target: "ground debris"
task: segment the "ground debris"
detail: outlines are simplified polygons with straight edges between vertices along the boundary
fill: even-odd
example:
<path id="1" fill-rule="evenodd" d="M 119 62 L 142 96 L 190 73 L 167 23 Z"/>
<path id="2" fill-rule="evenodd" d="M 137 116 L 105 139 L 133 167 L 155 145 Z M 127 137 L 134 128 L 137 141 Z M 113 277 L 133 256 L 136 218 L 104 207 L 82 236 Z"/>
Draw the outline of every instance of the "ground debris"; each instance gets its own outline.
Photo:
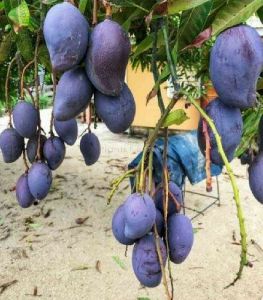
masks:
<path id="1" fill-rule="evenodd" d="M 10 235 L 10 228 L 7 226 L 2 224 L 1 226 L 0 224 L 0 241 L 3 240 L 7 239 Z"/>
<path id="2" fill-rule="evenodd" d="M 99 273 L 103 273 L 101 271 L 101 262 L 102 261 L 98 260 L 96 262 L 96 269 Z"/>
<path id="3" fill-rule="evenodd" d="M 0 285 L 0 295 L 9 287 L 14 284 L 18 282 L 18 280 L 13 280 L 9 282 L 7 282 L 5 283 Z"/>
<path id="4" fill-rule="evenodd" d="M 40 297 L 43 295 L 39 294 L 38 293 L 38 289 L 36 285 L 33 290 L 33 293 L 31 294 L 24 294 L 27 296 Z"/>
<path id="5" fill-rule="evenodd" d="M 92 267 L 84 265 L 82 266 L 76 267 L 71 269 L 71 271 L 78 271 L 91 269 Z"/>
<path id="6" fill-rule="evenodd" d="M 76 224 L 80 225 L 84 223 L 85 223 L 85 221 L 89 219 L 89 216 L 82 218 L 81 217 L 76 219 L 75 222 Z"/>

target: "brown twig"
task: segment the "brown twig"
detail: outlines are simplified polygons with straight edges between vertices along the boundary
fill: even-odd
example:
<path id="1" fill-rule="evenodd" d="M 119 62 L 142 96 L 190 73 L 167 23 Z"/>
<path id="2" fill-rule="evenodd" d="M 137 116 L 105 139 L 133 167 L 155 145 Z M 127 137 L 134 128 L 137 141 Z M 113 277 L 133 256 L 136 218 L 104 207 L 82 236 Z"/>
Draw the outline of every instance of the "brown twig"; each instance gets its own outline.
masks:
<path id="1" fill-rule="evenodd" d="M 38 119 L 39 117 L 38 124 L 38 136 L 37 155 L 37 159 L 40 160 L 41 158 L 41 138 L 40 140 L 41 134 L 41 121 L 40 114 L 39 87 L 38 68 L 38 50 L 40 39 L 40 31 L 38 31 L 37 36 L 35 49 L 34 56 L 34 71 L 35 89 L 35 100 L 36 108 L 38 112 Z"/>
<path id="2" fill-rule="evenodd" d="M 22 100 L 24 100 L 24 78 L 26 70 L 34 63 L 34 60 L 31 60 L 23 69 L 22 71 L 20 83 L 21 99 Z"/>
<path id="3" fill-rule="evenodd" d="M 23 154 L 23 161 L 26 169 L 26 173 L 27 173 L 29 169 L 29 165 L 28 165 L 26 156 L 25 151 L 25 147 L 24 145 Z"/>
<path id="4" fill-rule="evenodd" d="M 211 192 L 212 190 L 212 185 L 211 166 L 211 150 L 210 139 L 208 131 L 208 126 L 206 121 L 204 120 L 202 120 L 203 128 L 203 134 L 205 138 L 205 143 L 206 147 L 205 151 L 206 165 L 205 167 L 206 171 L 206 188 L 207 192 Z"/>
<path id="5" fill-rule="evenodd" d="M 165 288 L 166 296 L 167 294 L 167 299 L 170 300 L 172 299 L 169 290 L 166 275 L 164 264 L 161 252 L 160 243 L 160 237 L 159 237 L 156 224 L 154 224 L 154 233 L 155 237 L 156 249 L 158 255 L 159 263 L 160 261 L 161 270 L 163 278 L 163 283 Z"/>
<path id="6" fill-rule="evenodd" d="M 109 1 L 107 0 L 103 0 L 103 4 L 106 10 L 106 18 L 111 19 L 112 15 L 112 7 Z"/>
<path id="7" fill-rule="evenodd" d="M 91 132 L 91 129 L 90 129 L 92 122 L 92 115 L 91 108 L 91 104 L 89 104 L 88 111 L 89 112 L 88 117 L 88 131 Z M 87 116 L 86 117 L 87 119 Z"/>
<path id="8" fill-rule="evenodd" d="M 98 20 L 97 16 L 98 8 L 98 0 L 93 0 L 93 16 L 92 25 L 95 26 L 97 24 Z"/>
<path id="9" fill-rule="evenodd" d="M 53 88 L 52 106 L 53 107 L 54 103 L 56 95 L 56 73 L 53 69 L 52 72 L 52 74 Z M 50 120 L 50 130 L 49 132 L 52 138 L 54 135 L 53 131 L 54 121 L 54 116 L 53 109 L 52 107 L 52 110 Z"/>
<path id="10" fill-rule="evenodd" d="M 156 222 L 154 225 L 154 230 L 153 230 L 155 238 L 156 249 L 160 265 L 163 278 L 163 282 L 167 296 L 168 300 L 171 300 L 171 298 L 167 282 L 165 268 L 162 256 L 160 245 L 160 239 L 159 237 Z M 153 184 L 153 153 L 152 149 L 150 149 L 148 166 L 149 182 L 149 191 L 152 198 L 154 197 Z"/>
<path id="11" fill-rule="evenodd" d="M 177 212 L 178 210 L 179 212 L 182 206 L 181 203 L 178 202 L 178 201 L 172 192 L 169 190 L 168 193 L 169 193 L 169 197 L 171 197 L 175 204 Z"/>
<path id="12" fill-rule="evenodd" d="M 165 128 L 164 139 L 163 161 L 163 191 L 164 195 L 163 200 L 164 213 L 165 233 L 165 240 L 167 252 L 168 262 L 168 268 L 169 276 L 171 287 L 171 299 L 173 299 L 174 295 L 173 277 L 172 274 L 170 258 L 169 252 L 170 253 L 168 241 L 168 228 L 167 221 L 168 217 L 169 187 L 169 177 L 167 165 L 167 158 L 168 138 L 168 128 Z"/>
<path id="13" fill-rule="evenodd" d="M 5 92 L 6 110 L 7 110 L 9 119 L 8 124 L 9 127 L 12 127 L 12 114 L 10 105 L 9 100 L 9 83 L 10 79 L 11 69 L 16 59 L 16 57 L 14 57 L 10 62 L 8 67 L 7 72 L 5 84 Z"/>
<path id="14" fill-rule="evenodd" d="M 24 85 L 24 88 L 28 93 L 34 106 L 35 106 L 35 100 L 32 93 L 28 87 Z"/>
<path id="15" fill-rule="evenodd" d="M 18 280 L 13 280 L 11 281 L 0 285 L 0 295 L 9 287 L 14 284 L 18 282 Z"/>

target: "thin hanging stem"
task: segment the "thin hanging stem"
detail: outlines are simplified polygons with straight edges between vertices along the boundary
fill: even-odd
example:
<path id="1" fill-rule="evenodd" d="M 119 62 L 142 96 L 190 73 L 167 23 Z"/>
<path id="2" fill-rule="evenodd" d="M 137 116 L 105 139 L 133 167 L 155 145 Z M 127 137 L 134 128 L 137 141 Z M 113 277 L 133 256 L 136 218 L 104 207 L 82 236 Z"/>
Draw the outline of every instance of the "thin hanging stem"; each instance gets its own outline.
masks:
<path id="1" fill-rule="evenodd" d="M 34 60 L 31 61 L 23 68 L 20 82 L 20 88 L 21 96 L 21 100 L 24 100 L 24 78 L 26 70 L 33 64 L 34 64 Z"/>
<path id="2" fill-rule="evenodd" d="M 176 74 L 176 70 L 170 50 L 168 34 L 167 29 L 167 25 L 166 23 L 163 27 L 162 25 L 163 34 L 165 42 L 166 53 L 167 57 L 168 65 L 170 70 L 174 85 L 174 89 L 175 88 L 175 84 L 177 76 Z"/>
<path id="3" fill-rule="evenodd" d="M 206 188 L 207 192 L 211 192 L 212 190 L 212 185 L 211 166 L 211 150 L 210 139 L 208 131 L 208 127 L 206 122 L 207 121 L 203 120 L 203 136 L 204 134 L 206 148 L 205 152 L 206 164 L 205 162 L 206 176 Z"/>
<path id="4" fill-rule="evenodd" d="M 247 252 L 247 236 L 244 216 L 243 209 L 241 205 L 240 194 L 239 196 L 239 191 L 234 173 L 225 153 L 222 145 L 221 138 L 212 119 L 211 119 L 193 98 L 192 96 L 187 93 L 184 94 L 188 99 L 195 107 L 199 111 L 201 115 L 206 121 L 211 129 L 215 137 L 217 144 L 219 154 L 220 153 L 230 179 L 232 187 L 234 194 L 234 198 L 236 206 L 237 211 L 237 215 L 239 223 L 241 243 L 241 247 L 240 264 L 236 277 L 233 282 L 226 287 L 226 288 L 235 284 L 237 280 L 241 278 L 244 267 L 248 265 Z"/>
<path id="5" fill-rule="evenodd" d="M 52 108 L 50 120 L 50 130 L 49 132 L 52 138 L 54 135 L 53 129 L 54 123 L 54 118 L 53 107 L 56 95 L 56 73 L 53 69 L 52 71 L 52 75 L 53 87 L 53 93 L 52 104 Z"/>
<path id="6" fill-rule="evenodd" d="M 154 25 L 154 34 L 153 38 L 152 55 L 152 61 L 151 63 L 154 80 L 155 84 L 158 80 L 159 76 L 159 72 L 158 70 L 156 57 L 157 53 L 157 45 L 159 24 L 159 20 L 158 19 Z M 165 107 L 162 97 L 160 88 L 158 88 L 157 95 L 158 103 L 161 114 L 164 113 Z"/>
<path id="7" fill-rule="evenodd" d="M 161 116 L 154 130 L 149 136 L 145 143 L 142 155 L 142 158 L 138 167 L 141 170 L 140 173 L 139 191 L 143 190 L 143 180 L 144 164 L 146 157 L 146 155 L 153 145 L 158 135 L 159 131 L 162 127 L 165 120 L 170 112 L 173 108 L 174 106 L 180 98 L 181 95 L 179 93 L 178 96 L 174 97 L 170 102 L 166 108 L 164 112 Z M 142 165 L 143 167 L 143 168 L 141 167 Z"/>
<path id="8" fill-rule="evenodd" d="M 205 112 L 191 95 L 187 92 L 182 90 L 181 93 L 186 96 L 189 102 L 194 105 L 194 107 L 198 110 L 201 115 L 206 121 L 210 127 L 215 137 L 218 149 L 228 173 L 231 183 L 234 195 L 235 205 L 236 203 L 237 215 L 240 229 L 241 245 L 240 265 L 238 270 L 237 275 L 233 282 L 229 285 L 227 287 L 234 285 L 236 281 L 240 279 L 244 268 L 244 266 L 248 265 L 247 254 L 247 236 L 245 224 L 243 211 L 239 195 L 239 192 L 234 174 L 230 164 L 229 163 L 227 157 L 225 153 L 222 145 L 221 138 L 217 130 L 213 121 Z M 163 31 L 166 49 L 167 58 L 174 86 L 175 88 L 176 78 L 176 71 L 171 55 L 166 27 L 164 25 Z"/>
<path id="9" fill-rule="evenodd" d="M 163 191 L 164 195 L 163 199 L 164 209 L 164 214 L 165 234 L 165 241 L 167 250 L 168 264 L 168 268 L 169 276 L 171 287 L 171 299 L 173 299 L 174 295 L 174 289 L 172 272 L 171 268 L 170 255 L 169 256 L 170 252 L 168 241 L 168 225 L 167 227 L 168 221 L 168 212 L 169 192 L 169 180 L 168 176 L 167 159 L 168 138 L 168 128 L 165 128 L 164 140 L 163 161 Z"/>
<path id="10" fill-rule="evenodd" d="M 170 294 L 166 276 L 165 268 L 162 256 L 160 245 L 160 236 L 159 238 L 156 222 L 154 225 L 154 233 L 156 248 L 157 253 L 159 262 L 160 264 L 163 280 L 163 283 L 167 297 L 168 300 L 171 300 L 172 298 Z M 151 197 L 153 197 L 154 196 L 152 184 L 153 182 L 153 152 L 154 151 L 150 150 L 149 157 L 149 165 L 148 169 L 149 179 L 149 189 Z"/>
<path id="11" fill-rule="evenodd" d="M 121 183 L 126 179 L 134 175 L 136 171 L 136 169 L 133 169 L 129 170 L 125 173 L 116 179 L 112 182 L 112 188 L 107 198 L 107 202 L 108 206 L 110 204 L 112 199 L 114 195 L 118 189 Z"/>
<path id="12" fill-rule="evenodd" d="M 98 0 L 93 0 L 93 16 L 92 25 L 95 26 L 97 24 L 98 20 L 97 16 L 98 10 Z"/>
<path id="13" fill-rule="evenodd" d="M 112 17 L 112 7 L 109 1 L 107 0 L 103 0 L 103 4 L 106 10 L 106 18 L 111 19 Z"/>
<path id="14" fill-rule="evenodd" d="M 35 100 L 36 108 L 38 112 L 38 138 L 37 155 L 37 159 L 40 160 L 41 158 L 41 139 L 40 141 L 41 133 L 41 121 L 40 114 L 39 87 L 38 68 L 38 50 L 40 39 L 40 32 L 37 33 L 35 52 L 34 55 L 34 72 L 35 90 Z"/>
<path id="15" fill-rule="evenodd" d="M 152 197 L 153 195 L 153 152 L 151 148 L 149 155 L 148 170 L 148 180 L 149 192 Z"/>
<path id="16" fill-rule="evenodd" d="M 9 118 L 8 122 L 8 126 L 11 127 L 12 127 L 12 114 L 11 110 L 12 110 L 10 103 L 9 86 L 10 79 L 11 69 L 13 65 L 16 60 L 16 57 L 14 57 L 10 62 L 8 66 L 6 78 L 5 85 L 5 95 L 6 109 L 8 113 L 8 118 Z"/>
<path id="17" fill-rule="evenodd" d="M 24 145 L 23 152 L 23 160 L 26 170 L 25 172 L 27 173 L 29 169 L 29 167 L 26 156 L 25 151 L 25 147 Z"/>
<path id="18" fill-rule="evenodd" d="M 91 129 L 90 129 L 92 122 L 92 117 L 91 104 L 89 104 L 88 111 L 88 131 L 91 132 Z"/>

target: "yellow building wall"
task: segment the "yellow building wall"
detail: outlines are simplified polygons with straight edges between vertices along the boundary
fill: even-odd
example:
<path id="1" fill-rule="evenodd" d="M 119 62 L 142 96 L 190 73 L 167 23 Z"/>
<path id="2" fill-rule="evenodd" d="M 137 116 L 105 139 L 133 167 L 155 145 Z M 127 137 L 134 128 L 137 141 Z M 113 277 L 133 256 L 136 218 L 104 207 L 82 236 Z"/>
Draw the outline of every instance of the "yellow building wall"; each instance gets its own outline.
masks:
<path id="1" fill-rule="evenodd" d="M 160 117 L 160 112 L 159 110 L 157 97 L 151 99 L 146 107 L 146 98 L 149 93 L 154 85 L 153 77 L 151 72 L 147 71 L 142 72 L 139 68 L 137 71 L 131 69 L 131 65 L 128 65 L 126 77 L 126 81 L 134 96 L 136 104 L 136 114 L 132 126 L 140 127 L 153 128 L 155 127 Z M 185 102 L 183 99 L 178 101 L 174 108 L 175 109 L 184 109 L 189 119 L 180 125 L 174 125 L 168 128 L 176 130 L 192 130 L 197 129 L 200 116 L 197 110 L 192 105 L 185 110 Z M 167 97 L 167 84 L 165 83 L 161 85 L 161 90 L 165 105 L 166 107 L 171 100 Z"/>

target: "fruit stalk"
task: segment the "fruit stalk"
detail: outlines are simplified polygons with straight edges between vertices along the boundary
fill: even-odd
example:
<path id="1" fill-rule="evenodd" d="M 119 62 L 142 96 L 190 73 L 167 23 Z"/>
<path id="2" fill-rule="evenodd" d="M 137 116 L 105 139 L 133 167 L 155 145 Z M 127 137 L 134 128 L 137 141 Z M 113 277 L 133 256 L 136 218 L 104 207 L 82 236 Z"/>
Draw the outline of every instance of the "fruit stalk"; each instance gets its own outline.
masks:
<path id="1" fill-rule="evenodd" d="M 26 157 L 25 150 L 26 150 L 24 145 L 23 152 L 23 160 L 26 170 L 26 174 L 28 172 L 29 168 Z"/>
<path id="2" fill-rule="evenodd" d="M 227 172 L 229 176 L 234 194 L 234 198 L 236 206 L 240 230 L 241 244 L 241 255 L 240 266 L 236 277 L 233 282 L 229 285 L 227 287 L 234 285 L 236 281 L 240 279 L 243 271 L 244 266 L 248 265 L 247 254 L 247 236 L 244 218 L 244 215 L 239 194 L 239 191 L 233 171 L 229 163 L 223 148 L 220 135 L 219 135 L 214 123 L 205 112 L 193 98 L 193 97 L 186 92 L 183 92 L 188 99 L 195 107 L 208 124 L 212 131 L 215 136 L 218 148 L 218 152 L 219 152 L 225 165 Z"/>
<path id="3" fill-rule="evenodd" d="M 10 108 L 9 97 L 9 83 L 10 79 L 11 69 L 16 59 L 16 57 L 14 57 L 10 62 L 8 67 L 7 72 L 5 84 L 5 92 L 6 110 L 7 110 L 9 119 L 8 124 L 9 127 L 12 127 L 11 106 Z"/>
<path id="4" fill-rule="evenodd" d="M 226 167 L 231 183 L 234 195 L 234 199 L 236 204 L 238 221 L 239 221 L 240 232 L 241 242 L 241 253 L 240 257 L 241 257 L 239 269 L 236 277 L 232 283 L 228 287 L 235 284 L 236 281 L 240 279 L 244 268 L 248 264 L 247 255 L 247 236 L 244 218 L 243 210 L 242 208 L 235 176 L 226 156 L 221 142 L 221 138 L 214 124 L 213 120 L 210 119 L 205 112 L 199 105 L 191 95 L 185 91 L 182 90 L 180 93 L 188 98 L 188 101 L 193 104 L 202 116 L 207 122 L 215 136 L 217 144 L 218 150 Z M 167 56 L 168 64 L 170 68 L 172 79 L 174 86 L 176 81 L 176 73 L 174 64 L 172 60 L 168 39 L 167 30 L 165 26 L 163 26 L 163 31 L 166 48 L 166 52 Z"/>
<path id="5" fill-rule="evenodd" d="M 157 23 L 154 24 L 154 35 L 153 39 L 152 56 L 152 60 L 151 65 L 155 84 L 158 81 L 159 75 L 156 58 L 157 47 L 157 43 L 158 35 L 157 36 L 158 30 L 158 21 L 157 19 Z M 158 89 L 157 94 L 158 103 L 161 113 L 164 113 L 165 109 L 164 103 L 162 97 L 160 89 Z"/>
<path id="6" fill-rule="evenodd" d="M 93 0 L 93 16 L 92 25 L 94 26 L 96 25 L 98 20 L 97 19 L 98 4 L 98 0 Z"/>
<path id="7" fill-rule="evenodd" d="M 53 130 L 54 122 L 54 117 L 53 108 L 56 95 L 56 73 L 53 69 L 52 71 L 52 75 L 53 85 L 53 92 L 52 105 L 52 109 L 50 121 L 50 132 L 49 132 L 52 137 L 54 136 Z"/>
<path id="8" fill-rule="evenodd" d="M 131 177 L 136 171 L 136 169 L 132 169 L 130 170 L 129 170 L 125 173 L 117 178 L 112 182 L 112 189 L 109 194 L 107 202 L 108 206 L 109 205 L 120 184 L 127 178 Z"/>
<path id="9" fill-rule="evenodd" d="M 37 159 L 39 160 L 41 159 L 41 155 L 40 151 L 41 145 L 40 141 L 41 133 L 41 121 L 40 114 L 39 95 L 39 88 L 38 69 L 38 50 L 40 39 L 40 33 L 38 30 L 36 41 L 36 43 L 34 55 L 34 72 L 35 90 L 35 102 L 36 108 L 38 112 L 38 138 L 37 155 Z"/>
<path id="10" fill-rule="evenodd" d="M 20 84 L 21 100 L 25 99 L 24 98 L 24 78 L 26 70 L 34 63 L 34 60 L 31 60 L 31 61 L 27 63 L 25 67 L 23 68 L 21 77 Z M 35 103 L 33 101 L 33 103 L 35 107 Z"/>
<path id="11" fill-rule="evenodd" d="M 212 185 L 211 168 L 211 160 L 210 153 L 211 148 L 210 141 L 207 124 L 205 120 L 203 120 L 203 133 L 205 138 L 206 148 L 205 155 L 206 153 L 206 188 L 207 192 L 211 192 L 212 190 Z"/>
<path id="12" fill-rule="evenodd" d="M 170 102 L 166 108 L 164 112 L 161 116 L 154 130 L 149 136 L 145 143 L 143 151 L 142 158 L 137 168 L 140 172 L 139 190 L 142 190 L 143 181 L 144 168 L 144 164 L 146 157 L 146 155 L 148 152 L 152 148 L 160 129 L 161 129 L 166 118 L 175 105 L 179 99 L 181 95 L 179 93 L 177 97 L 176 95 Z"/>
<path id="13" fill-rule="evenodd" d="M 107 0 L 103 0 L 103 4 L 106 10 L 106 18 L 111 19 L 112 15 L 112 7 L 109 1 Z"/>
<path id="14" fill-rule="evenodd" d="M 168 129 L 166 126 L 165 130 L 164 139 L 163 162 L 163 191 L 164 195 L 163 199 L 164 203 L 163 202 L 164 211 L 164 215 L 165 235 L 165 242 L 167 251 L 168 263 L 168 268 L 169 276 L 171 287 L 171 299 L 173 299 L 174 295 L 173 277 L 172 274 L 170 258 L 170 251 L 168 241 L 168 228 L 167 224 L 168 220 L 168 212 L 169 192 L 169 177 L 167 165 L 167 157 L 168 137 Z"/>
<path id="15" fill-rule="evenodd" d="M 162 275 L 163 279 L 163 283 L 165 288 L 165 290 L 167 297 L 168 300 L 172 300 L 173 299 L 169 291 L 169 289 L 167 281 L 165 269 L 163 261 L 160 247 L 159 236 L 156 223 L 154 225 L 154 232 L 156 248 L 157 253 L 159 261 L 161 268 Z M 149 191 L 152 198 L 153 196 L 153 185 L 152 187 L 153 179 L 153 152 L 151 148 L 149 155 L 148 169 L 149 183 Z"/>

